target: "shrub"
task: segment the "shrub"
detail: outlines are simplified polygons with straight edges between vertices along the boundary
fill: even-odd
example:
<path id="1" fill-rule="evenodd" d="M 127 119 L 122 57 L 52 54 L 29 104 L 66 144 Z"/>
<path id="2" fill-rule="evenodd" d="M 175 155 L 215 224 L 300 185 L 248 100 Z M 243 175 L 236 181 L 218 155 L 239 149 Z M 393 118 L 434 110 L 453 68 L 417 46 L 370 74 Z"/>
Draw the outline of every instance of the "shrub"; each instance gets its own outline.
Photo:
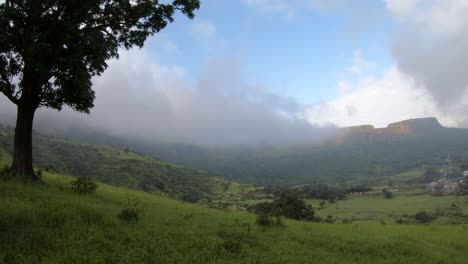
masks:
<path id="1" fill-rule="evenodd" d="M 5 165 L 1 168 L 0 173 L 0 175 L 7 175 L 9 172 L 9 167 L 6 165 Z"/>
<path id="2" fill-rule="evenodd" d="M 311 206 L 306 204 L 305 200 L 301 196 L 301 194 L 292 190 L 288 190 L 276 194 L 274 200 L 272 204 L 272 215 L 277 216 L 281 215 L 288 218 L 299 220 L 313 220 L 315 213 Z"/>
<path id="3" fill-rule="evenodd" d="M 190 193 L 183 195 L 182 198 L 183 201 L 191 203 L 195 203 L 198 202 L 201 198 L 199 194 L 197 193 Z"/>
<path id="4" fill-rule="evenodd" d="M 139 199 L 135 197 L 128 198 L 128 199 L 126 208 L 122 209 L 118 216 L 120 219 L 129 222 L 134 221 L 138 221 L 141 211 L 141 207 Z"/>
<path id="5" fill-rule="evenodd" d="M 320 207 L 318 208 L 323 209 L 326 207 L 326 201 L 322 201 L 324 200 L 320 201 L 319 205 Z"/>
<path id="6" fill-rule="evenodd" d="M 97 185 L 94 180 L 88 177 L 80 177 L 70 182 L 72 190 L 80 194 L 87 194 L 95 192 L 96 188 L 97 190 Z"/>
<path id="7" fill-rule="evenodd" d="M 352 224 L 353 222 L 353 220 L 349 218 L 344 218 L 343 220 L 342 218 L 342 223 L 345 224 Z"/>
<path id="8" fill-rule="evenodd" d="M 271 217 L 283 216 L 287 218 L 298 220 L 315 221 L 315 213 L 312 206 L 308 205 L 301 196 L 301 193 L 293 190 L 287 190 L 283 191 L 276 192 L 273 202 L 266 202 L 257 204 L 249 208 L 249 210 L 257 214 L 257 218 L 261 223 L 265 223 L 271 220 L 272 221 Z"/>
<path id="9" fill-rule="evenodd" d="M 325 223 L 330 223 L 330 224 L 335 222 L 336 220 L 332 215 L 328 215 L 326 219 L 325 218 Z"/>
<path id="10" fill-rule="evenodd" d="M 258 213 L 256 219 L 256 224 L 260 226 L 274 226 L 272 225 L 280 226 L 284 226 L 281 216 L 277 216 L 273 217 L 271 214 L 265 213 Z"/>
<path id="11" fill-rule="evenodd" d="M 260 226 L 269 226 L 273 224 L 273 219 L 271 215 L 267 213 L 258 213 L 256 217 L 256 224 Z"/>
<path id="12" fill-rule="evenodd" d="M 398 224 L 408 224 L 409 222 L 407 219 L 399 218 L 394 221 Z"/>
<path id="13" fill-rule="evenodd" d="M 241 249 L 242 242 L 250 232 L 251 229 L 249 224 L 245 223 L 241 223 L 238 219 L 235 219 L 233 224 L 221 224 L 218 234 L 223 241 L 224 241 L 223 245 L 225 250 L 231 253 L 237 254 L 240 253 Z"/>
<path id="14" fill-rule="evenodd" d="M 391 199 L 393 197 L 393 193 L 387 190 L 385 190 L 384 193 L 384 197 L 387 199 Z"/>
<path id="15" fill-rule="evenodd" d="M 43 173 L 42 169 L 38 169 L 38 171 L 36 173 L 37 178 L 40 180 L 42 180 L 43 174 Z"/>
<path id="16" fill-rule="evenodd" d="M 435 219 L 435 217 L 427 212 L 425 211 L 421 211 L 417 213 L 416 213 L 414 217 L 416 220 L 422 223 L 427 223 Z"/>

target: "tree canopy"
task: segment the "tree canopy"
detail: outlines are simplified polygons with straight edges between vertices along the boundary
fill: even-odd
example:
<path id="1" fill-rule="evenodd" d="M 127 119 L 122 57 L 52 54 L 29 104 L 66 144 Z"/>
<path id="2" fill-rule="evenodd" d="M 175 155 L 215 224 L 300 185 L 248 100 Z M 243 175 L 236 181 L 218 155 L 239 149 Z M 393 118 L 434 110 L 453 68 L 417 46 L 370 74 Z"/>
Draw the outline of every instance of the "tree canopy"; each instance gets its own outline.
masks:
<path id="1" fill-rule="evenodd" d="M 158 32 L 174 19 L 175 11 L 180 11 L 188 17 L 193 19 L 194 11 L 200 7 L 200 0 L 175 0 L 168 4 L 162 4 L 156 0 L 7 0 L 0 7 L 0 91 L 15 104 L 20 104 L 26 101 L 37 108 L 43 106 L 60 110 L 64 104 L 77 111 L 87 112 L 93 107 L 94 93 L 92 89 L 91 77 L 101 74 L 107 67 L 106 60 L 118 57 L 119 48 L 129 49 L 134 46 L 142 47 L 147 37 Z"/>

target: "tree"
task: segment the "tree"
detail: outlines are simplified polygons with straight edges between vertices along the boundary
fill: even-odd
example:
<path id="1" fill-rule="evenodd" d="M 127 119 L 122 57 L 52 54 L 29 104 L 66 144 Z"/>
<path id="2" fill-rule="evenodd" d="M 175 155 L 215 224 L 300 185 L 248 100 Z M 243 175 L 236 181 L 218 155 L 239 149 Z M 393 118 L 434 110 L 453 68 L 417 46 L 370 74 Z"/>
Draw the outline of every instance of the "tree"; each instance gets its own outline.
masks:
<path id="1" fill-rule="evenodd" d="M 11 174 L 30 176 L 33 180 L 37 179 L 33 169 L 32 146 L 32 129 L 35 112 L 40 106 L 60 110 L 66 105 L 78 112 L 89 113 L 95 97 L 92 87 L 91 78 L 104 72 L 107 67 L 106 61 L 112 58 L 118 58 L 119 49 L 129 49 L 135 46 L 142 47 L 147 38 L 165 28 L 168 23 L 172 22 L 175 14 L 180 11 L 189 18 L 194 18 L 194 11 L 200 7 L 200 0 L 175 0 L 165 5 L 156 0 L 7 0 L 0 7 L 0 91 L 12 102 L 17 105 L 17 118 L 15 132 L 13 161 L 9 170 Z"/>
<path id="2" fill-rule="evenodd" d="M 282 190 L 275 192 L 274 202 L 266 202 L 258 204 L 254 206 L 254 211 L 257 215 L 278 216 L 283 216 L 287 218 L 299 220 L 315 220 L 314 216 L 315 212 L 311 206 L 307 204 L 303 198 L 301 193 L 296 190 Z"/>

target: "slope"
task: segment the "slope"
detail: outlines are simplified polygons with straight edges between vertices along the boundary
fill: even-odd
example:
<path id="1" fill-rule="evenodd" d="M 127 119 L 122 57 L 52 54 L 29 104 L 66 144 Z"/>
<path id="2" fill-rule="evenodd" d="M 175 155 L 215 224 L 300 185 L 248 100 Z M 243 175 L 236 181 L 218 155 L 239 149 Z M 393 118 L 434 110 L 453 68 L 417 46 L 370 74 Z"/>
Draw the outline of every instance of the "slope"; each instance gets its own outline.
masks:
<path id="1" fill-rule="evenodd" d="M 325 224 L 285 221 L 285 226 L 276 228 L 261 228 L 254 225 L 254 217 L 246 213 L 211 209 L 195 204 L 189 204 L 141 192 L 100 184 L 95 194 L 84 196 L 73 193 L 68 184 L 71 178 L 61 175 L 44 173 L 45 184 L 25 184 L 13 181 L 0 181 L 0 263 L 283 263 L 378 263 L 427 263 L 452 264 L 465 263 L 468 256 L 468 226 L 458 225 L 421 225 Z M 250 225 L 250 231 L 242 241 L 239 254 L 230 253 L 223 248 L 224 241 L 219 235 L 223 225 L 231 225 L 237 221 Z M 143 206 L 140 221 L 128 223 L 121 220 L 116 216 L 127 206 L 128 197 L 139 200 Z"/>
<path id="2" fill-rule="evenodd" d="M 220 179 L 213 174 L 193 168 L 180 166 L 165 162 L 127 150 L 122 150 L 106 145 L 79 144 L 68 140 L 47 137 L 34 133 L 33 148 L 35 165 L 46 171 L 62 173 L 78 176 L 89 177 L 115 185 L 139 189 L 150 192 L 166 193 L 173 197 L 195 200 L 212 197 L 219 188 Z M 5 128 L 0 128 L 0 160 L 11 160 L 13 136 L 13 131 Z"/>

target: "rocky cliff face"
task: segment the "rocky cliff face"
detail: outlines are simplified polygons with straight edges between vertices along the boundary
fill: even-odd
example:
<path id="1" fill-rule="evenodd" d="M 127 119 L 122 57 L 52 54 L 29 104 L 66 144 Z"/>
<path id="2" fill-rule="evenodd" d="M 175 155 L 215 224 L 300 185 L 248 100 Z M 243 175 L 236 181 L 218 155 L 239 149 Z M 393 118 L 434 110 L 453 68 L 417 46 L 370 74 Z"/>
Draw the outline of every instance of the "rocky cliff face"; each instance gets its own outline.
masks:
<path id="1" fill-rule="evenodd" d="M 427 118 L 419 118 L 406 120 L 390 124 L 385 128 L 375 128 L 371 125 L 365 125 L 342 128 L 338 135 L 333 139 L 334 143 L 341 144 L 353 142 L 370 142 L 388 140 L 415 133 L 423 133 L 427 131 L 444 128 L 443 127 L 436 118 L 431 117 Z"/>

